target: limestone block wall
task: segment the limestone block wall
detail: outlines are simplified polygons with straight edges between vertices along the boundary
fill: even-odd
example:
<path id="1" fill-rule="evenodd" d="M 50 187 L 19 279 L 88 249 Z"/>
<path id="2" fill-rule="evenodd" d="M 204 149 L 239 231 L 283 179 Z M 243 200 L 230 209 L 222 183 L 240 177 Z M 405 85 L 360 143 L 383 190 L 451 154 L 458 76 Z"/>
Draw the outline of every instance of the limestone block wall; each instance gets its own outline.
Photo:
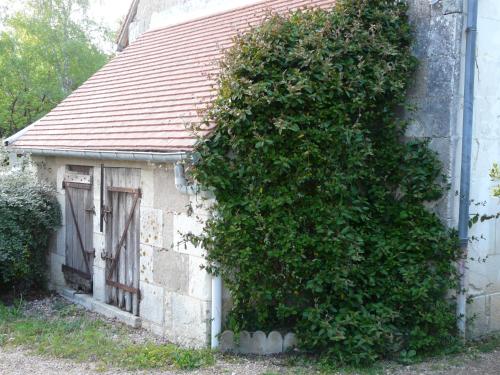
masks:
<path id="1" fill-rule="evenodd" d="M 204 220 L 208 217 L 207 208 L 211 201 L 199 196 L 189 196 L 180 193 L 175 189 L 173 164 L 156 164 L 104 161 L 106 167 L 141 168 L 140 241 L 140 289 L 141 293 L 140 314 L 142 326 L 178 344 L 193 347 L 201 347 L 209 345 L 211 296 L 211 277 L 201 268 L 205 263 L 203 249 L 185 242 L 183 235 L 190 232 L 199 234 L 202 229 Z M 96 252 L 94 262 L 94 284 L 93 298 L 98 301 L 105 302 L 104 262 L 101 257 L 105 244 L 104 233 L 100 232 L 99 224 L 100 194 L 100 169 L 101 161 L 93 160 L 45 157 L 36 159 L 40 177 L 57 187 L 57 196 L 64 213 L 65 193 L 62 184 L 67 165 L 84 165 L 93 167 L 95 217 L 94 222 L 94 245 Z M 61 267 L 65 260 L 65 226 L 58 230 L 51 243 L 49 254 L 50 276 L 51 287 L 58 290 L 66 286 Z"/>
<path id="2" fill-rule="evenodd" d="M 489 179 L 489 171 L 495 161 L 500 163 L 500 2 L 496 0 L 479 0 L 479 5 L 477 43 L 477 62 L 475 72 L 475 93 L 472 158 L 471 197 L 474 201 L 471 206 L 471 213 L 488 214 L 497 214 L 500 210 L 500 199 L 491 197 L 491 189 L 496 184 Z M 500 219 L 495 219 L 476 224 L 471 228 L 470 235 L 475 238 L 470 244 L 470 257 L 475 259 L 468 262 L 469 274 L 469 294 L 474 297 L 472 303 L 469 307 L 469 316 L 477 316 L 470 332 L 477 336 L 500 330 Z M 459 173 L 459 159 L 457 158 L 457 173 Z"/>
<path id="3" fill-rule="evenodd" d="M 138 6 L 136 15 L 129 26 L 129 41 L 132 42 L 145 32 L 151 29 L 163 27 L 201 17 L 258 2 L 260 0 L 233 0 L 229 1 L 223 0 L 140 0 Z"/>
<path id="4" fill-rule="evenodd" d="M 428 0 L 409 0 L 409 17 L 414 30 L 415 41 L 413 51 L 419 62 L 418 70 L 408 94 L 408 103 L 415 107 L 415 111 L 406 114 L 411 123 L 406 135 L 411 138 L 430 139 L 430 148 L 437 152 L 443 165 L 444 172 L 452 184 L 452 189 L 441 201 L 434 203 L 432 207 L 449 226 L 456 226 L 455 211 L 457 203 L 455 193 L 458 188 L 459 175 L 454 168 L 459 146 L 459 132 L 461 132 L 461 115 L 460 108 L 462 97 L 461 91 L 462 66 L 464 7 L 464 0 L 441 0 L 432 6 Z"/>

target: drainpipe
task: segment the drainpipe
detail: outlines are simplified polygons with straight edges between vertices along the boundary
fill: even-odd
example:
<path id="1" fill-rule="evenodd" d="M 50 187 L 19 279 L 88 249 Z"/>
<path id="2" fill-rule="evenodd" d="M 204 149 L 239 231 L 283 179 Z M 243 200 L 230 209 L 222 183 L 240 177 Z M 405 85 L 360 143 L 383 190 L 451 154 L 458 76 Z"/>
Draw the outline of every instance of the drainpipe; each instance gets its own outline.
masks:
<path id="1" fill-rule="evenodd" d="M 462 259 L 459 261 L 458 268 L 460 275 L 459 288 L 459 292 L 457 296 L 457 322 L 460 335 L 465 341 L 466 333 L 467 272 L 466 262 L 469 238 L 468 239 L 469 219 L 471 164 L 472 135 L 473 123 L 474 95 L 474 87 L 476 55 L 476 43 L 478 8 L 478 0 L 468 0 L 467 9 L 466 43 L 465 66 L 464 91 L 463 125 L 462 138 L 461 168 L 460 183 L 460 194 L 458 232 L 460 244 L 462 252 Z"/>
<path id="2" fill-rule="evenodd" d="M 38 122 L 37 120 L 36 122 L 22 129 L 16 133 L 7 138 L 3 140 L 4 146 L 8 146 L 12 143 L 14 142 L 22 136 L 29 130 L 33 128 Z"/>
<path id="3" fill-rule="evenodd" d="M 211 313 L 211 348 L 216 350 L 219 346 L 219 336 L 221 332 L 222 324 L 222 280 L 220 276 L 213 276 L 212 279 L 212 290 Z"/>
<path id="4" fill-rule="evenodd" d="M 185 169 L 183 163 L 177 163 L 174 170 L 175 180 L 175 185 L 178 191 L 184 194 L 193 195 L 197 194 L 199 192 L 199 188 L 197 184 L 189 184 L 185 176 Z"/>
<path id="5" fill-rule="evenodd" d="M 221 332 L 222 324 L 222 280 L 220 276 L 212 276 L 211 301 L 211 348 L 216 350 L 219 346 L 219 336 Z M 178 191 L 184 194 L 194 195 L 200 191 L 199 186 L 195 184 L 189 184 L 185 176 L 185 171 L 183 163 L 177 163 L 175 166 L 175 185 Z"/>

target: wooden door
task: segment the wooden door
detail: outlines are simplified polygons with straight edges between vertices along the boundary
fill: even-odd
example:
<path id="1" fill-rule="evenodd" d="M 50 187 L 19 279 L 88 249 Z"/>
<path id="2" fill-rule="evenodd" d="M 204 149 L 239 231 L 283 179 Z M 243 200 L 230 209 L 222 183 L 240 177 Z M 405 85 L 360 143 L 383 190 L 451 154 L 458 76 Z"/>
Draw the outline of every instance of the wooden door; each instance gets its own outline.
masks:
<path id="1" fill-rule="evenodd" d="M 106 263 L 106 302 L 112 304 L 135 315 L 139 315 L 139 273 L 140 213 L 140 170 L 128 168 L 104 168 L 104 203 L 103 210 L 105 225 L 105 244 L 106 250 L 104 256 Z"/>
<path id="2" fill-rule="evenodd" d="M 65 279 L 68 285 L 75 289 L 90 293 L 92 292 L 92 283 L 94 252 L 93 245 L 93 222 L 95 212 L 93 198 L 92 167 L 76 167 L 69 166 L 65 174 L 63 182 L 63 186 L 65 190 L 65 220 L 66 242 L 65 251 L 65 263 L 62 267 Z"/>

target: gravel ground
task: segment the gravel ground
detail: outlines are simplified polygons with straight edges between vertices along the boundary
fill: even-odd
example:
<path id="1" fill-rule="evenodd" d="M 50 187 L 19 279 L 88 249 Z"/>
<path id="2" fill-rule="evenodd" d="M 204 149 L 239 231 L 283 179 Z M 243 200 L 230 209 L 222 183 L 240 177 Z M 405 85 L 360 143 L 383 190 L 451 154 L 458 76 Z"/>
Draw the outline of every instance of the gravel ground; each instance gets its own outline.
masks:
<path id="1" fill-rule="evenodd" d="M 23 349 L 10 349 L 6 350 L 0 347 L 0 374 L 17 375 L 31 374 L 36 375 L 65 375 L 96 374 L 113 375 L 131 373 L 120 370 L 113 370 L 103 371 L 92 364 L 86 364 L 74 363 L 69 361 L 36 356 Z M 456 357 L 427 362 L 411 366 L 399 366 L 389 365 L 379 373 L 389 375 L 496 375 L 500 374 L 500 351 L 492 352 L 471 357 Z M 313 370 L 305 368 L 292 368 L 281 365 L 279 360 L 273 359 L 238 359 L 234 361 L 219 359 L 214 367 L 189 372 L 157 371 L 133 372 L 137 374 L 161 374 L 168 375 L 173 374 L 196 375 L 252 375 L 275 374 L 312 374 Z M 356 374 L 349 371 L 349 375 Z"/>
<path id="2" fill-rule="evenodd" d="M 12 348 L 7 350 L 0 347 L 0 374 L 11 375 L 71 375 L 92 374 L 113 375 L 133 373 L 121 370 L 117 369 L 112 369 L 105 371 L 96 368 L 95 364 L 87 364 L 75 363 L 70 361 L 37 356 L 29 353 L 27 350 Z M 218 361 L 216 365 L 212 367 L 193 371 L 140 371 L 132 372 L 135 374 L 160 374 L 169 375 L 173 374 L 196 375 L 210 375 L 221 374 L 228 375 L 232 374 L 237 375 L 246 375 L 255 374 L 259 375 L 269 373 L 281 373 L 280 367 L 271 363 L 267 360 L 242 360 L 237 363 L 233 363 L 222 361 Z"/>
<path id="3" fill-rule="evenodd" d="M 368 372 L 371 374 L 398 375 L 500 375 L 500 348 L 488 353 L 481 353 L 472 350 L 459 356 L 451 356 L 433 360 L 410 366 L 404 366 L 391 363 L 382 364 L 379 371 Z M 40 375 L 59 375 L 102 374 L 111 375 L 128 373 L 120 369 L 99 369 L 95 363 L 76 363 L 72 361 L 35 355 L 26 348 L 0 347 L 0 374 L 23 375 L 27 374 Z M 133 372 L 137 374 L 150 374 L 225 375 L 267 375 L 284 374 L 305 375 L 316 373 L 312 368 L 287 366 L 284 357 L 249 357 L 227 356 L 218 355 L 216 363 L 213 367 L 190 371 L 151 371 Z M 41 315 L 49 318 L 64 305 L 70 305 L 66 301 L 58 297 L 53 296 L 28 302 L 25 308 L 26 314 Z M 130 330 L 127 334 L 136 343 L 151 341 L 152 337 L 151 333 L 143 330 Z M 87 311 L 89 319 L 104 319 L 103 317 Z M 342 375 L 355 375 L 356 371 L 332 373 Z M 154 340 L 159 343 L 166 342 L 161 338 L 157 336 Z M 113 324 L 121 324 L 111 320 L 107 321 Z"/>

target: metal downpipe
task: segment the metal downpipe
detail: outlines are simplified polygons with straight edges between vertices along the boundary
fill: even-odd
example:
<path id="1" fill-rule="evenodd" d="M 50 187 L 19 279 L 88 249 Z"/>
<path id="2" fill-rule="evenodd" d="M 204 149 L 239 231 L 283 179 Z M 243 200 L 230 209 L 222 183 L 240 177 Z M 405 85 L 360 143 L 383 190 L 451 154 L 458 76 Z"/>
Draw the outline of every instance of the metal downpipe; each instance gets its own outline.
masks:
<path id="1" fill-rule="evenodd" d="M 462 259 L 459 261 L 458 268 L 460 274 L 459 289 L 457 296 L 457 327 L 462 338 L 465 339 L 466 335 L 466 313 L 467 291 L 467 273 L 466 262 L 468 249 L 469 233 L 470 182 L 471 176 L 471 160 L 472 138 L 473 123 L 475 67 L 476 61 L 477 20 L 478 16 L 478 0 L 468 0 L 467 9 L 466 43 L 465 66 L 464 91 L 463 125 L 462 138 L 461 168 L 460 181 L 460 193 L 458 232 L 460 244 L 462 252 Z"/>

